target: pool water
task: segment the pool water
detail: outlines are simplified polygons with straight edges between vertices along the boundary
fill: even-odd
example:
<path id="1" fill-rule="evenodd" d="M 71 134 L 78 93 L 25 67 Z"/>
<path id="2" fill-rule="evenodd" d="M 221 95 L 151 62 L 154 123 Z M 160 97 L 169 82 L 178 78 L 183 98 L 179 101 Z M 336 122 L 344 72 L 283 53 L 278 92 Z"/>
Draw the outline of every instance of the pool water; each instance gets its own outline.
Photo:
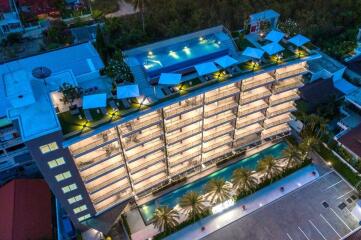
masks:
<path id="1" fill-rule="evenodd" d="M 206 36 L 175 44 L 170 47 L 166 47 L 154 50 L 144 54 L 138 56 L 138 59 L 143 66 L 146 71 L 154 71 L 172 65 L 183 62 L 206 55 L 216 52 L 224 48 L 222 44 L 214 34 Z"/>
<path id="2" fill-rule="evenodd" d="M 149 202 L 139 207 L 140 212 L 142 216 L 146 223 L 149 223 L 153 216 L 156 207 L 161 206 L 167 205 L 171 208 L 175 207 L 178 203 L 181 197 L 190 191 L 194 191 L 199 193 L 203 193 L 203 188 L 206 183 L 213 178 L 221 178 L 227 181 L 230 181 L 234 170 L 240 168 L 246 168 L 252 170 L 256 170 L 257 163 L 266 156 L 272 156 L 275 158 L 281 158 L 283 150 L 288 146 L 286 142 L 281 142 L 270 147 L 262 151 L 251 156 L 241 160 L 229 166 L 215 172 L 194 182 L 188 184 Z"/>

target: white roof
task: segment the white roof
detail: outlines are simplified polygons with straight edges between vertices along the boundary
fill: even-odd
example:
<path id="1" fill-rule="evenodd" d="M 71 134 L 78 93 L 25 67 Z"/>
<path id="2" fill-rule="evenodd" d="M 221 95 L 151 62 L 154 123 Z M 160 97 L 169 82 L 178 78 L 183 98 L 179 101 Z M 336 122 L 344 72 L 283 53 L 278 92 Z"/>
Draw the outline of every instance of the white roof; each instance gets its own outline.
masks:
<path id="1" fill-rule="evenodd" d="M 228 55 L 221 57 L 215 60 L 215 64 L 216 63 L 222 67 L 222 68 L 226 68 L 233 65 L 237 64 L 238 62 L 237 60 L 233 58 Z"/>
<path id="2" fill-rule="evenodd" d="M 265 38 L 267 40 L 274 42 L 278 42 L 283 38 L 285 34 L 282 32 L 277 31 L 275 30 L 271 30 L 273 31 L 269 32 Z"/>
<path id="3" fill-rule="evenodd" d="M 278 53 L 284 50 L 284 49 L 281 45 L 276 42 L 271 42 L 273 43 L 270 43 L 266 45 L 262 46 L 262 49 L 270 55 L 273 55 Z"/>
<path id="4" fill-rule="evenodd" d="M 139 92 L 139 88 L 138 84 L 134 84 L 130 85 L 127 85 L 117 86 L 117 98 L 119 99 L 123 99 L 133 97 L 137 97 L 141 94 Z"/>
<path id="5" fill-rule="evenodd" d="M 344 79 L 343 78 L 336 81 L 334 81 L 334 86 L 339 90 L 345 94 L 346 94 L 346 95 L 351 93 L 355 91 L 356 89 L 357 91 L 357 87 L 352 84 Z"/>
<path id="6" fill-rule="evenodd" d="M 291 43 L 297 46 L 298 47 L 299 47 L 309 42 L 311 42 L 309 41 L 311 40 L 306 37 L 300 34 L 297 35 L 288 40 Z"/>
<path id="7" fill-rule="evenodd" d="M 242 52 L 243 57 L 244 56 L 251 57 L 251 58 L 258 59 L 262 58 L 262 57 L 264 53 L 264 51 L 256 48 L 248 47 Z"/>
<path id="8" fill-rule="evenodd" d="M 213 62 L 205 62 L 207 63 L 198 64 L 194 66 L 198 74 L 201 76 L 213 73 L 218 71 L 219 70 Z"/>
<path id="9" fill-rule="evenodd" d="M 19 70 L 18 71 L 10 72 L 5 74 L 4 76 L 4 80 L 6 87 L 6 96 L 12 107 L 17 108 L 18 108 L 30 105 L 34 103 L 35 103 L 35 99 L 30 81 L 31 81 L 30 77 L 25 70 Z"/>
<path id="10" fill-rule="evenodd" d="M 253 14 L 250 15 L 250 18 L 251 22 L 267 19 L 269 19 L 276 18 L 280 16 L 279 13 L 278 13 L 271 9 L 269 9 L 267 10 Z"/>
<path id="11" fill-rule="evenodd" d="M 106 93 L 98 93 L 100 94 L 95 94 L 83 96 L 83 109 L 88 109 L 105 107 L 106 105 Z"/>
<path id="12" fill-rule="evenodd" d="M 179 84 L 181 81 L 182 74 L 170 73 L 161 73 L 160 78 L 158 84 L 175 85 Z"/>

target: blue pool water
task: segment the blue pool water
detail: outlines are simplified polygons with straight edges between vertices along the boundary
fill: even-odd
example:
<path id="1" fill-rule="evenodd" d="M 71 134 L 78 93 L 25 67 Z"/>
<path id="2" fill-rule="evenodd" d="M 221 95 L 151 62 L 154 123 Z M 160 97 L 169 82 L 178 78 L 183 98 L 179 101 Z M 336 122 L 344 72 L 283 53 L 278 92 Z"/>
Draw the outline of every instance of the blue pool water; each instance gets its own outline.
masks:
<path id="1" fill-rule="evenodd" d="M 148 73 L 154 72 L 158 72 L 157 70 L 163 69 L 170 70 L 176 70 L 174 69 L 167 69 L 173 65 L 178 65 L 179 69 L 187 67 L 183 65 L 190 61 L 207 55 L 211 55 L 226 49 L 222 44 L 214 34 L 206 36 L 175 44 L 168 47 L 165 47 L 148 52 L 137 56 L 138 59 Z M 178 64 L 182 63 L 181 66 Z"/>
<path id="2" fill-rule="evenodd" d="M 157 206 L 166 205 L 172 208 L 176 206 L 183 195 L 190 191 L 202 193 L 204 185 L 212 178 L 221 178 L 228 181 L 231 179 L 232 174 L 235 169 L 242 168 L 247 168 L 251 170 L 255 170 L 258 162 L 266 156 L 272 156 L 276 158 L 281 158 L 283 150 L 287 148 L 287 142 L 281 142 L 247 158 L 241 160 L 229 166 L 215 172 L 207 176 L 164 195 L 147 203 L 143 205 L 139 208 L 141 214 L 144 220 L 148 223 L 153 217 L 153 213 Z"/>

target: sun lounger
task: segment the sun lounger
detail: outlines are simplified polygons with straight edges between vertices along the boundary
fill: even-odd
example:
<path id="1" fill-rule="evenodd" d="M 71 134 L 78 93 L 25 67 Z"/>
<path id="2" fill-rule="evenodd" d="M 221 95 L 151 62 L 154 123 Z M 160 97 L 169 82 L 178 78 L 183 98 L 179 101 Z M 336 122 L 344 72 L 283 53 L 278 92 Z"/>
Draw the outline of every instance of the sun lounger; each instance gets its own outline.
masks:
<path id="1" fill-rule="evenodd" d="M 129 102 L 125 99 L 121 99 L 121 101 L 125 109 L 129 109 L 130 107 L 130 106 Z"/>
<path id="2" fill-rule="evenodd" d="M 93 121 L 93 119 L 89 110 L 90 109 L 85 109 L 84 112 L 84 114 L 87 120 L 89 121 Z"/>

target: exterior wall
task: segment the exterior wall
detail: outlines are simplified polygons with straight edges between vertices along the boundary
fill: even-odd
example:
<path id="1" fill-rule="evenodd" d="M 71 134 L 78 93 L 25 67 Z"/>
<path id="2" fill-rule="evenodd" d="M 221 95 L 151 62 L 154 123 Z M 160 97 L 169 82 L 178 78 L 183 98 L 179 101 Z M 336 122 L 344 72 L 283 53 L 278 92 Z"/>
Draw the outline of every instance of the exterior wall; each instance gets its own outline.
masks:
<path id="1" fill-rule="evenodd" d="M 82 180 L 71 156 L 68 149 L 62 149 L 62 135 L 60 131 L 55 133 L 49 134 L 25 143 L 43 176 L 47 182 L 53 193 L 60 202 L 62 206 L 67 212 L 74 223 L 78 223 L 78 218 L 88 214 L 93 215 L 95 212 L 93 205 L 85 188 Z M 56 142 L 59 148 L 58 149 L 44 154 L 40 151 L 40 147 L 47 144 L 51 143 Z M 49 167 L 48 162 L 61 157 L 65 159 L 65 164 L 52 168 Z M 71 177 L 58 182 L 55 178 L 55 176 L 61 173 L 67 172 L 70 171 Z M 62 188 L 74 183 L 77 185 L 77 188 L 66 193 L 62 192 Z M 82 195 L 82 200 L 69 205 L 68 199 L 77 195 Z M 86 204 L 87 209 L 76 214 L 74 213 L 73 209 Z"/>
<path id="2" fill-rule="evenodd" d="M 303 85 L 300 75 L 307 72 L 306 63 L 299 63 L 268 73 L 261 74 L 182 101 L 152 112 L 69 146 L 74 162 L 73 166 L 78 168 L 95 210 L 98 214 L 123 201 L 134 196 L 141 197 L 168 183 L 170 179 L 175 180 L 185 176 L 191 175 L 212 166 L 234 151 L 243 151 L 248 148 L 289 134 L 291 130 L 288 124 L 291 119 L 290 112 L 296 110 L 293 101 L 299 98 L 297 89 Z"/>

